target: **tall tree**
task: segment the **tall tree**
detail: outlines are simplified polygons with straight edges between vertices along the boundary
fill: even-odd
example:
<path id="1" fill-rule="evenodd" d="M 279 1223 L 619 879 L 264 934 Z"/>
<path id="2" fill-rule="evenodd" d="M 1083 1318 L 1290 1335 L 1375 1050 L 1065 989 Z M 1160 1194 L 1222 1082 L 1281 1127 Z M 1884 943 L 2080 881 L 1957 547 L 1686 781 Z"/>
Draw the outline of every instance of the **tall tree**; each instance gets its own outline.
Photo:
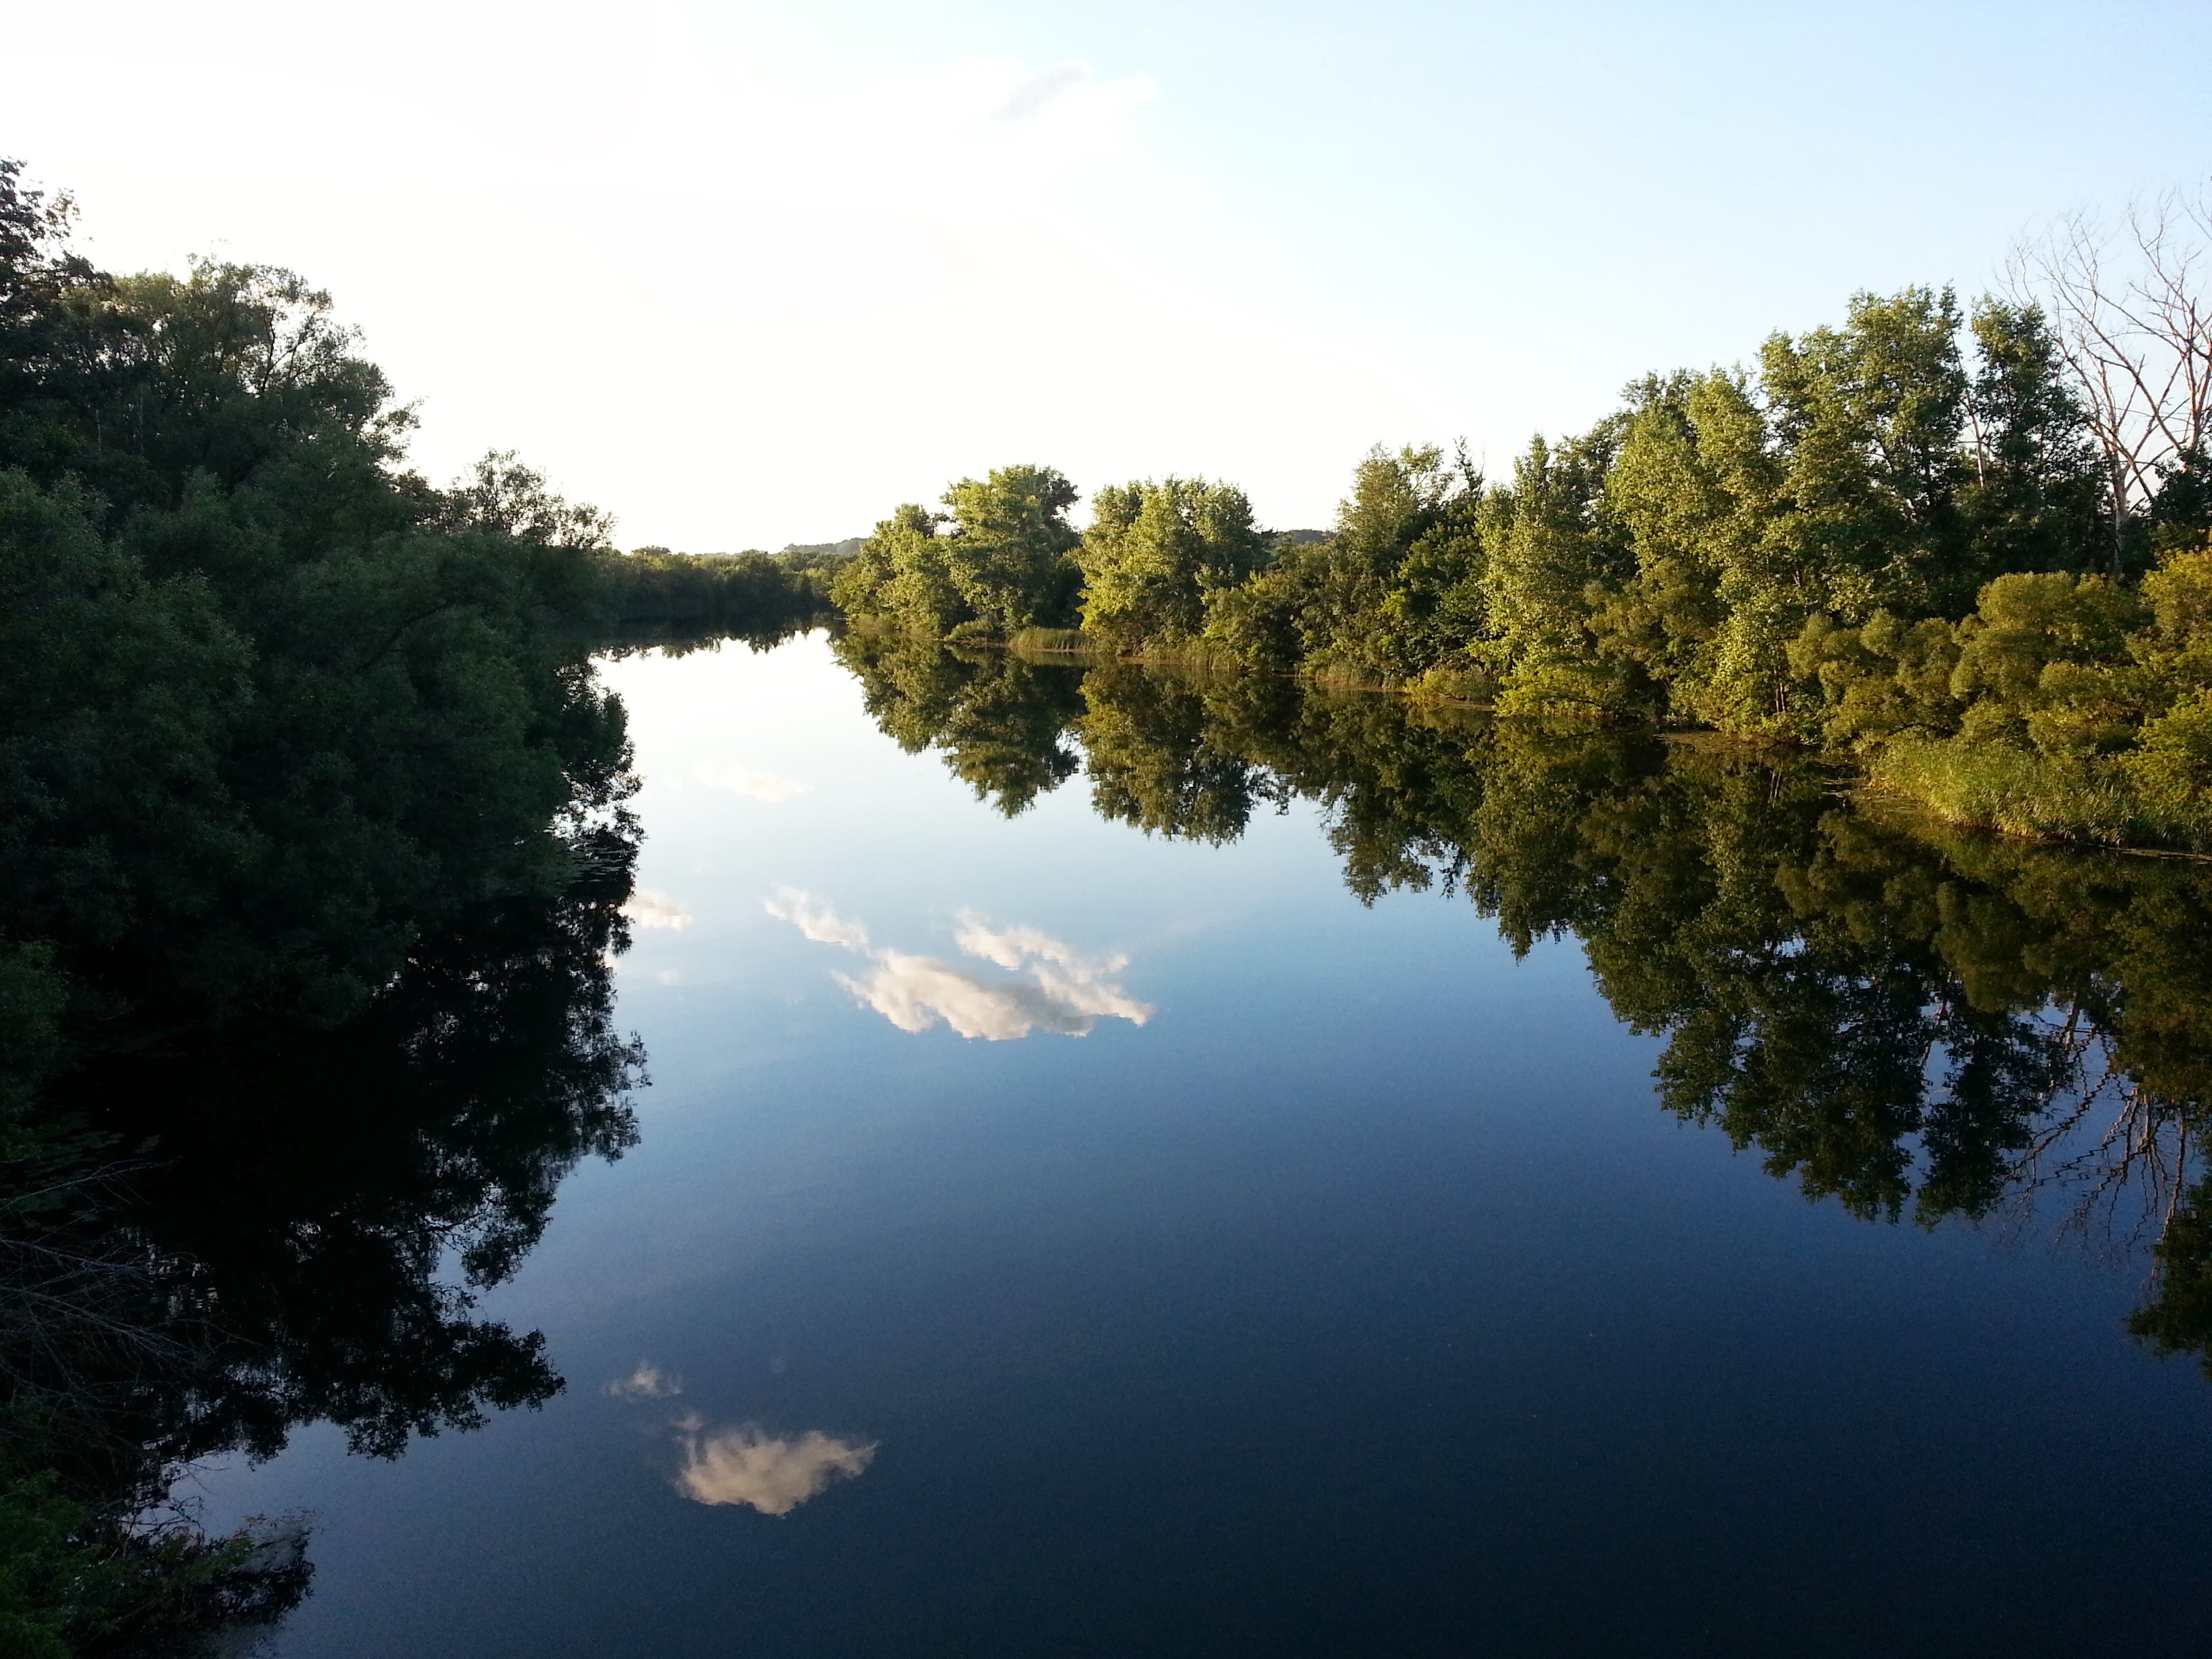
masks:
<path id="1" fill-rule="evenodd" d="M 1101 489 L 1093 498 L 1093 521 L 1075 556 L 1083 578 L 1082 623 L 1085 630 L 1127 650 L 1148 641 L 1194 640 L 1204 628 L 1208 599 L 1214 592 L 1240 584 L 1265 564 L 1271 539 L 1254 526 L 1250 504 L 1242 491 L 1226 483 L 1170 477 Z"/>
<path id="2" fill-rule="evenodd" d="M 1615 416 L 1583 437 L 1553 447 L 1539 435 L 1516 465 L 1514 483 L 1487 495 L 1480 518 L 1486 561 L 1481 582 L 1490 634 L 1485 648 L 1503 679 L 1498 707 L 1514 712 L 1609 715 L 1635 705 L 1635 677 L 1627 664 L 1600 656 L 1590 624 L 1592 589 L 1618 588 L 1634 573 L 1633 550 L 1604 500 L 1604 479 L 1623 435 L 1625 422 Z"/>
<path id="3" fill-rule="evenodd" d="M 1978 357 L 1968 409 L 1974 477 L 1965 500 L 1973 543 L 1971 567 L 1978 580 L 2011 571 L 2079 569 L 2096 556 L 2094 538 L 2100 504 L 2099 473 L 2085 410 L 2065 365 L 2062 349 L 2040 307 L 1986 297 L 1975 307 L 1971 323 Z"/>
<path id="4" fill-rule="evenodd" d="M 1005 637 L 1032 625 L 1060 626 L 1072 622 L 1080 580 L 1070 556 L 1080 539 L 1066 516 L 1079 497 L 1073 483 L 1053 468 L 1025 465 L 996 468 L 983 480 L 963 479 L 950 487 L 943 498 L 951 526 L 942 549 L 947 572 L 982 632 Z"/>
<path id="5" fill-rule="evenodd" d="M 1070 555 L 1080 538 L 1066 520 L 1079 495 L 1066 477 L 1050 468 L 1019 465 L 996 469 L 982 480 L 962 479 L 946 489 L 942 514 L 908 503 L 880 524 L 832 585 L 832 598 L 848 614 L 932 636 L 969 635 L 1003 638 L 1032 625 L 1063 625 L 1072 622 L 1081 580 Z"/>

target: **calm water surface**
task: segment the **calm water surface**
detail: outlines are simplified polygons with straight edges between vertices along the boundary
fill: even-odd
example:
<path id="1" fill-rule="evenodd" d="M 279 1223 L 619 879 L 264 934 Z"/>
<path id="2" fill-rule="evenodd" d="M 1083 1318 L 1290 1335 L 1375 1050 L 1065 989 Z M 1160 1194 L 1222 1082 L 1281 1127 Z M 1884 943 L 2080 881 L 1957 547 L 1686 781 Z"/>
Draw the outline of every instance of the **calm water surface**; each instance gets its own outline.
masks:
<path id="1" fill-rule="evenodd" d="M 981 713 L 927 678 L 1004 670 L 884 667 L 864 687 L 818 635 L 775 649 L 624 658 L 605 671 L 632 711 L 647 837 L 618 1012 L 651 1055 L 636 1148 L 568 1178 L 543 1242 L 481 1310 L 545 1339 L 565 1393 L 379 1462 L 313 1428 L 274 1462 L 202 1476 L 210 1516 L 312 1510 L 315 1589 L 271 1645 L 285 1659 L 356 1656 L 2199 1652 L 2212 1565 L 2212 1390 L 2191 1358 L 2160 1358 L 2124 1326 L 2146 1295 L 2147 1257 L 2062 1236 L 2004 1195 L 1916 1225 L 1943 1127 L 1867 1127 L 1869 1049 L 1772 1041 L 1760 1060 L 1738 1025 L 1698 1052 L 1782 1087 L 1827 1066 L 1819 1098 L 1775 1104 L 1755 1145 L 1666 1109 L 1655 1082 L 1676 1027 L 1615 1012 L 1575 930 L 1531 930 L 1523 955 L 1419 834 L 1376 853 L 1341 791 L 1333 806 L 1173 736 L 1182 705 L 1154 691 L 1085 706 L 1075 671 L 1039 671 Z M 1605 935 L 1607 988 L 1663 968 L 1705 913 L 1661 906 Z M 1603 905 L 1669 821 L 1665 804 L 1561 848 Z M 1871 938 L 1917 903 L 1953 930 L 1978 925 L 1910 869 L 1882 878 L 1835 938 Z M 1407 774 L 1451 733 L 1376 753 L 1369 794 L 1458 787 Z M 1805 979 L 1809 945 L 1720 943 L 1703 958 Z M 1934 1083 L 1969 1042 L 1954 1025 L 1898 1049 Z M 1550 880 L 1534 830 L 1530 868 L 1474 884 Z"/>

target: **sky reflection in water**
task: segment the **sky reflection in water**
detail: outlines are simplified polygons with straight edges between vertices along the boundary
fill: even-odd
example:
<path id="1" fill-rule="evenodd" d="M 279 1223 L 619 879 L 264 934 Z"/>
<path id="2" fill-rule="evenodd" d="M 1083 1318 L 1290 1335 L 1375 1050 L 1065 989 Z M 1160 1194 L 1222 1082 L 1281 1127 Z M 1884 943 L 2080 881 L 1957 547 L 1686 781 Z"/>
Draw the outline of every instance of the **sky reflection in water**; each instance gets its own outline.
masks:
<path id="1" fill-rule="evenodd" d="M 1120 683 L 884 656 L 856 683 L 821 641 L 614 665 L 638 736 L 647 840 L 619 1011 L 651 1050 L 640 1146 L 568 1179 L 544 1240 L 485 1312 L 545 1334 L 568 1393 L 377 1464 L 311 1432 L 271 1465 L 210 1475 L 216 1510 L 316 1510 L 317 1589 L 276 1644 L 279 1657 L 680 1655 L 2190 1652 L 2212 1577 L 2212 1388 L 2127 1335 L 2142 1262 L 2048 1244 L 2051 1206 L 2005 1243 L 2048 1114 L 2077 1073 L 2035 1022 L 2060 989 L 2144 981 L 2146 951 L 2197 950 L 2193 894 L 1972 853 L 1936 857 L 1846 817 L 1832 797 L 1717 762 L 1684 783 L 1615 750 L 1510 752 L 1484 781 L 1453 769 L 1467 733 L 1370 701 L 1275 712 L 1270 689 Z M 2156 1006 L 2089 1008 L 2127 1048 L 2153 1143 L 2203 1042 L 2179 955 Z M 703 767 L 805 789 L 714 787 Z M 1279 814 L 1267 780 L 1304 780 Z"/>
<path id="2" fill-rule="evenodd" d="M 1126 955 L 1093 959 L 1037 929 L 1023 927 L 997 928 L 973 911 L 960 911 L 956 942 L 964 953 L 1030 976 L 1027 981 L 989 979 L 940 960 L 870 945 L 865 927 L 840 919 L 824 900 L 787 888 L 764 902 L 767 914 L 791 923 L 811 941 L 837 945 L 870 958 L 875 967 L 865 978 L 833 972 L 835 981 L 903 1031 L 922 1033 L 941 1021 L 962 1037 L 1002 1041 L 1020 1039 L 1039 1030 L 1075 1037 L 1088 1035 L 1100 1018 L 1121 1018 L 1142 1026 L 1155 1011 L 1107 977 L 1128 965 Z"/>

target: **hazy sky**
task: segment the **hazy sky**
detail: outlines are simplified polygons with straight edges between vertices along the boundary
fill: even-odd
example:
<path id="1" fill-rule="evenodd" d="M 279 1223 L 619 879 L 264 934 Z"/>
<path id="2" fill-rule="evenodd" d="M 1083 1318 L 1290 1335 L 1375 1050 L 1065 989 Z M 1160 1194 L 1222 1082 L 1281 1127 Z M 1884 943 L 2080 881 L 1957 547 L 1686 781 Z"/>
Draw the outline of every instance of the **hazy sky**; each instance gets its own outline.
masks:
<path id="1" fill-rule="evenodd" d="M 2054 211 L 2203 175 L 2212 162 L 2212 4 L 2188 3 L 1814 5 L 1012 3 L 1012 0 L 611 4 L 121 1 L 90 11 L 0 0 L 9 88 L 0 149 L 80 198 L 90 252 L 112 268 L 179 267 L 191 252 L 289 264 L 327 287 L 422 419 L 416 459 L 441 482 L 487 447 L 515 447 L 566 491 L 616 513 L 622 542 L 710 550 L 844 537 L 959 475 L 1020 459 L 1057 465 L 1082 487 L 1171 471 L 1234 479 L 1277 527 L 1325 524 L 1355 459 L 1372 443 L 1466 439 L 1500 472 L 1531 432 L 1585 427 L 1644 370 L 1747 359 L 1766 331 L 1835 319 L 1852 290 L 1923 282 L 1986 287 L 2012 238 Z"/>

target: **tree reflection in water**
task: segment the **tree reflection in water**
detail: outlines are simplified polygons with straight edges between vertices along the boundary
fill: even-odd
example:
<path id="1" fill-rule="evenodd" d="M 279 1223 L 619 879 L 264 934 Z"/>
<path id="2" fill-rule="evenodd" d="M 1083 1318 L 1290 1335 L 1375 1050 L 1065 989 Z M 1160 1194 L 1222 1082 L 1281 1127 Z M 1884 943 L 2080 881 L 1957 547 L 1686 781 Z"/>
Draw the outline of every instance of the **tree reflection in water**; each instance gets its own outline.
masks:
<path id="1" fill-rule="evenodd" d="M 1782 749 L 1491 720 L 1467 709 L 1246 676 L 1214 676 L 1114 661 L 1085 667 L 857 633 L 837 643 L 878 723 L 910 752 L 933 747 L 978 795 L 1012 816 L 1084 768 L 1100 815 L 1169 836 L 1223 843 L 1241 836 L 1254 810 L 1316 801 L 1350 889 L 1364 902 L 1401 888 L 1463 893 L 1521 953 L 1545 937 L 1578 938 L 1612 1010 L 1635 1030 L 1667 1038 L 1655 1079 L 1663 1107 L 1759 1155 L 1767 1171 L 1867 1218 L 2051 1223 L 2103 1249 L 2149 1251 L 2157 1273 L 2130 1328 L 2162 1352 L 2196 1352 L 2212 1376 L 2212 1182 L 2198 1150 L 2212 1090 L 2212 870 L 2197 861 L 2093 853 L 1965 834 L 1841 790 L 1839 775 Z"/>
<path id="2" fill-rule="evenodd" d="M 1164 836 L 1231 842 L 1257 812 L 1313 801 L 1356 896 L 1431 889 L 1469 900 L 1520 952 L 1544 937 L 1577 938 L 1617 1017 L 1666 1042 L 1654 1079 L 1666 1109 L 1722 1132 L 1807 1194 L 1875 1221 L 2051 1223 L 2107 1249 L 2147 1251 L 2157 1270 L 2131 1328 L 2159 1350 L 2212 1358 L 2212 1184 L 2198 1152 L 2212 1047 L 2212 872 L 2198 862 L 2095 854 L 1962 835 L 1839 792 L 1838 776 L 1783 750 L 1487 720 L 1466 708 L 1119 663 L 1083 667 L 854 634 L 836 645 L 878 724 L 908 751 L 935 750 L 981 799 L 1011 816 L 1083 773 L 1102 816 Z M 374 1455 L 560 1390 L 540 1336 L 477 1316 L 473 1295 L 510 1274 L 542 1233 L 558 1182 L 586 1156 L 617 1157 L 636 1133 L 626 1095 L 642 1080 L 642 1052 L 612 1024 L 610 960 L 625 944 L 635 835 L 621 823 L 576 844 L 577 880 L 556 901 L 497 905 L 421 947 L 365 1017 L 333 1033 L 269 1029 L 199 1042 L 173 1036 L 76 1077 L 64 1105 L 130 1157 L 54 1214 L 9 1234 L 3 1344 L 15 1418 L 72 1447 L 71 1489 L 110 1492 L 115 1516 L 137 1514 L 196 1458 L 275 1453 L 295 1426 L 327 1419 Z M 305 1591 L 307 1567 L 295 1547 L 207 1599 L 208 1616 L 274 1616 Z M 720 1460 L 749 1469 L 766 1454 L 748 1442 Z"/>
<path id="3" fill-rule="evenodd" d="M 557 900 L 494 904 L 441 937 L 425 939 L 367 1015 L 331 1033 L 265 1028 L 195 1043 L 173 1038 L 76 1076 L 56 1106 L 98 1133 L 109 1160 L 94 1176 L 64 1146 L 55 1164 L 76 1199 L 53 1224 L 12 1232 L 3 1342 L 11 1420 L 70 1449 L 69 1489 L 100 1494 L 119 1547 L 137 1548 L 180 1471 L 212 1455 L 274 1455 L 295 1426 L 329 1420 L 358 1452 L 396 1457 L 413 1437 L 477 1426 L 489 1412 L 541 1404 L 562 1388 L 539 1335 L 476 1316 L 474 1294 L 511 1275 L 543 1231 L 558 1183 L 586 1156 L 617 1157 L 636 1137 L 627 1092 L 643 1082 L 641 1048 L 612 1025 L 611 957 L 628 944 L 621 907 L 630 893 L 635 831 L 623 822 L 572 842 L 576 878 Z M 308 1570 L 298 1548 L 224 1547 L 177 1528 L 167 1609 L 138 1620 L 121 1650 L 154 1650 L 170 1629 L 277 1616 L 305 1591 Z M 173 1586 L 213 1576 L 196 1601 Z"/>

